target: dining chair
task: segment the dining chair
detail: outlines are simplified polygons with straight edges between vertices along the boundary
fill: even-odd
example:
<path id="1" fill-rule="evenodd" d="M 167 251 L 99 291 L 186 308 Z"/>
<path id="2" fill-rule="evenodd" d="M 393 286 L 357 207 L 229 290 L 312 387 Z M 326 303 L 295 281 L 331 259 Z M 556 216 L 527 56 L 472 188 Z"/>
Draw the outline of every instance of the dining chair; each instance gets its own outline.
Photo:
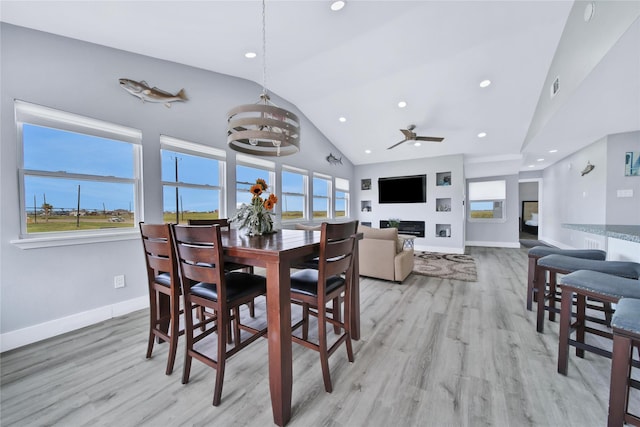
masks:
<path id="1" fill-rule="evenodd" d="M 139 226 L 144 250 L 148 282 L 150 313 L 150 321 L 148 342 L 146 358 L 151 358 L 155 339 L 160 342 L 165 341 L 169 343 L 169 351 L 166 370 L 167 375 L 171 374 L 174 366 L 179 335 L 183 334 L 185 330 L 180 330 L 180 316 L 183 312 L 180 308 L 180 301 L 181 287 L 170 228 L 169 224 L 147 224 L 140 221 Z"/>
<path id="2" fill-rule="evenodd" d="M 266 279 L 261 276 L 239 271 L 226 272 L 225 267 L 220 227 L 216 225 L 210 227 L 171 225 L 180 273 L 182 278 L 184 305 L 200 307 L 212 310 L 216 319 L 216 323 L 204 331 L 197 329 L 194 324 L 192 312 L 188 310 L 185 314 L 185 325 L 186 347 L 182 384 L 188 384 L 192 358 L 196 359 L 217 370 L 213 401 L 213 406 L 218 406 L 221 398 L 225 367 L 227 359 L 266 333 L 266 327 L 259 330 L 241 323 L 239 307 L 266 293 Z M 217 331 L 217 354 L 214 359 L 203 352 L 204 348 L 195 349 L 195 344 L 209 336 Z M 233 347 L 227 351 L 228 324 L 233 324 L 234 334 Z M 242 340 L 240 330 L 248 332 L 250 336 Z"/>
<path id="3" fill-rule="evenodd" d="M 221 229 L 228 230 L 231 228 L 231 224 L 227 218 L 220 218 L 216 219 L 188 219 L 188 225 L 201 226 L 206 226 L 219 225 Z M 230 271 L 241 270 L 253 274 L 254 272 L 254 268 L 253 266 L 237 263 L 226 260 L 225 263 L 225 270 Z M 250 315 L 251 317 L 255 317 L 255 302 L 251 300 L 248 304 Z"/>
<path id="4" fill-rule="evenodd" d="M 320 251 L 317 269 L 304 269 L 291 274 L 291 301 L 302 306 L 302 320 L 292 326 L 292 331 L 302 327 L 302 337 L 292 335 L 292 341 L 319 352 L 325 390 L 332 393 L 332 385 L 329 368 L 328 359 L 343 342 L 346 347 L 349 362 L 354 360 L 351 338 L 350 322 L 352 278 L 358 221 L 333 224 L 323 223 L 321 229 Z M 309 339 L 309 315 L 317 317 L 318 333 L 317 342 Z M 327 335 L 327 324 L 333 324 L 337 338 L 330 347 Z M 340 297 L 344 292 L 344 317 L 340 309 Z M 333 309 L 329 310 L 326 305 L 333 302 Z"/>

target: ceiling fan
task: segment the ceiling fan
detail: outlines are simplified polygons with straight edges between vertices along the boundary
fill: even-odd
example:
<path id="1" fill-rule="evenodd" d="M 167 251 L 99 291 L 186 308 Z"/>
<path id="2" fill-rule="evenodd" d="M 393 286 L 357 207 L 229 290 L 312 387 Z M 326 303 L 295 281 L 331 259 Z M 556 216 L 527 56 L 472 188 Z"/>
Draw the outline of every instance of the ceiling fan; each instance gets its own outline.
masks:
<path id="1" fill-rule="evenodd" d="M 441 137 L 417 136 L 413 130 L 415 129 L 415 125 L 412 124 L 407 127 L 407 129 L 399 129 L 404 134 L 405 138 L 401 141 L 387 148 L 390 149 L 394 148 L 397 146 L 407 141 L 423 141 L 436 142 L 440 142 L 445 139 Z"/>

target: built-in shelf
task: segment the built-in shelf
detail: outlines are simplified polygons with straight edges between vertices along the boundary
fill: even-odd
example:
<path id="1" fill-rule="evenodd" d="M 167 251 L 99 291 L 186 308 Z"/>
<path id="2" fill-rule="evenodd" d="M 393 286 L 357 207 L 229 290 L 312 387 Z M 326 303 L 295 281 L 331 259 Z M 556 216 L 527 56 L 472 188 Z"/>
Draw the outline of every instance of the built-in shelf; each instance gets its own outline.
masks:
<path id="1" fill-rule="evenodd" d="M 450 212 L 451 210 L 451 198 L 437 198 L 436 201 L 436 211 L 439 212 Z"/>
<path id="2" fill-rule="evenodd" d="M 451 224 L 436 224 L 435 235 L 437 237 L 450 238 L 451 236 Z"/>
<path id="3" fill-rule="evenodd" d="M 361 212 L 371 212 L 372 210 L 372 202 L 369 200 L 364 200 L 362 201 L 361 202 Z"/>
<path id="4" fill-rule="evenodd" d="M 451 184 L 451 171 L 447 172 L 436 173 L 436 186 L 450 186 Z"/>

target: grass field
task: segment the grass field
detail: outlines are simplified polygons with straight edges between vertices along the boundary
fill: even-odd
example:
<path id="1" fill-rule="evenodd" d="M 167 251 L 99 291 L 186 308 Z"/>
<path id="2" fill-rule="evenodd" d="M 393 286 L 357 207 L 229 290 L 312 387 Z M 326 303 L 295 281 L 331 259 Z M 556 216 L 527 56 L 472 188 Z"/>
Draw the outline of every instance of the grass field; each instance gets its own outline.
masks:
<path id="1" fill-rule="evenodd" d="M 493 210 L 486 210 L 482 211 L 478 210 L 479 211 L 471 211 L 470 215 L 472 219 L 473 218 L 493 218 L 494 214 Z"/>
<path id="2" fill-rule="evenodd" d="M 32 216 L 28 216 L 27 233 L 55 232 L 115 228 L 129 228 L 134 227 L 134 222 L 133 215 L 113 216 L 109 215 L 85 216 L 81 216 L 78 225 L 76 216 L 60 215 L 52 215 L 47 219 L 40 216 L 34 221 Z M 190 219 L 217 219 L 219 216 L 218 212 L 184 212 L 180 214 L 179 223 L 185 224 Z M 302 211 L 290 211 L 282 214 L 282 221 L 299 219 L 302 220 Z M 176 223 L 176 213 L 165 212 L 163 216 L 163 221 L 167 223 Z M 313 218 L 326 218 L 326 211 L 313 211 Z M 336 211 L 336 217 L 344 217 L 344 211 Z"/>

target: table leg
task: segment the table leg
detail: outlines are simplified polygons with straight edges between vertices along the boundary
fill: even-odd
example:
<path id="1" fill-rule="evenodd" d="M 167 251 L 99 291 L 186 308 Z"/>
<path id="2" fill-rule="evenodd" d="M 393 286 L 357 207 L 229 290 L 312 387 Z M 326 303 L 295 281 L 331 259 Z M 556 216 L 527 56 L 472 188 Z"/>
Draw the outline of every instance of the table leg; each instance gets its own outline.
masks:
<path id="1" fill-rule="evenodd" d="M 355 246 L 353 256 L 354 256 L 352 284 L 351 304 L 351 319 L 347 319 L 351 322 L 351 338 L 354 340 L 360 340 L 360 296 L 359 285 L 360 281 L 359 268 L 359 259 L 358 246 L 358 242 Z"/>
<path id="2" fill-rule="evenodd" d="M 267 282 L 267 308 L 268 330 L 269 374 L 270 391 L 271 397 L 274 421 L 278 426 L 283 426 L 291 419 L 292 383 L 292 352 L 291 329 L 290 282 L 290 264 L 274 262 L 266 265 Z"/>

